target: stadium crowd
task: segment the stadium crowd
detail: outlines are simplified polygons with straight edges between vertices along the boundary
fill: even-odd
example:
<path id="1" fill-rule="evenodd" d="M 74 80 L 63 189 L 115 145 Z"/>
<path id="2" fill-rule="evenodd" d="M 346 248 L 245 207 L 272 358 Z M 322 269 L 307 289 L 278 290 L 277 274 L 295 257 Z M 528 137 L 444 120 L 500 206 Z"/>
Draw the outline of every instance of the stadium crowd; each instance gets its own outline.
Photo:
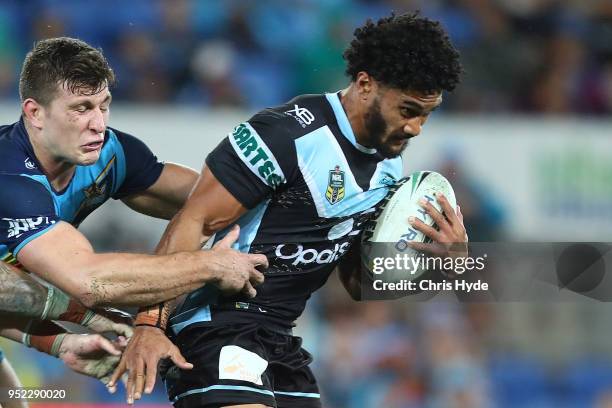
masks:
<path id="1" fill-rule="evenodd" d="M 179 103 L 203 106 L 237 106 L 256 110 L 301 94 L 338 89 L 344 85 L 342 49 L 352 34 L 350 28 L 361 24 L 368 18 L 378 18 L 390 11 L 421 10 L 423 14 L 441 21 L 462 53 L 462 61 L 467 73 L 463 85 L 444 103 L 444 109 L 453 112 L 492 112 L 605 114 L 612 112 L 612 9 L 609 1 L 513 0 L 298 0 L 289 2 L 273 0 L 250 2 L 239 1 L 147 0 L 122 1 L 34 0 L 26 2 L 6 0 L 0 3 L 0 98 L 16 98 L 15 84 L 22 58 L 35 40 L 67 33 L 102 47 L 120 80 L 114 94 L 116 100 L 143 103 Z"/>

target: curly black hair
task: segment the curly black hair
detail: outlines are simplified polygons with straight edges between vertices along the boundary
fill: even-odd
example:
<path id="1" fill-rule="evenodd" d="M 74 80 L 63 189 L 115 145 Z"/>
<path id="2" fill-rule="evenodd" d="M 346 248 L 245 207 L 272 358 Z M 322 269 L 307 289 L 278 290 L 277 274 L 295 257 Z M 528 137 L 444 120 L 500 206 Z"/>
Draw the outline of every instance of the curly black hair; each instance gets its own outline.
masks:
<path id="1" fill-rule="evenodd" d="M 355 80 L 359 72 L 364 71 L 385 85 L 400 89 L 423 92 L 442 91 L 452 91 L 459 82 L 463 70 L 459 60 L 459 53 L 453 46 L 439 22 L 420 17 L 416 13 L 397 16 L 393 14 L 389 17 L 379 19 L 375 24 L 371 19 L 354 31 L 354 38 L 342 56 L 347 62 L 346 74 Z"/>

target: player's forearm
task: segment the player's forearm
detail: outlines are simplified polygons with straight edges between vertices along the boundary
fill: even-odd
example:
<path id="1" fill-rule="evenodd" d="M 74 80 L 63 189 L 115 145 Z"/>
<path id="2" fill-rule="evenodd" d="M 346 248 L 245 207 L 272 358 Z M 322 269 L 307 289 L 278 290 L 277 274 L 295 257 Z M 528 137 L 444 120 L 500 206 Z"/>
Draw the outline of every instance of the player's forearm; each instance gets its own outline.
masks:
<path id="1" fill-rule="evenodd" d="M 338 270 L 339 277 L 343 285 L 353 300 L 357 301 L 361 300 L 362 295 L 361 286 L 361 275 L 360 254 L 358 246 L 354 245 L 352 249 L 342 259 L 337 268 Z"/>
<path id="2" fill-rule="evenodd" d="M 137 212 L 156 218 L 168 220 L 172 218 L 177 212 L 181 208 L 181 204 L 174 202 L 158 198 L 144 195 L 136 197 L 122 200 L 128 207 Z"/>
<path id="3" fill-rule="evenodd" d="M 203 223 L 201 219 L 191 217 L 186 211 L 180 210 L 168 225 L 156 249 L 156 254 L 169 254 L 181 251 L 194 251 L 200 249 L 202 243 L 205 238 L 202 233 Z"/>
<path id="4" fill-rule="evenodd" d="M 5 337 L 12 339 L 14 338 L 8 335 L 9 331 L 14 329 L 23 331 L 30 319 L 24 319 L 23 317 L 19 317 L 15 315 L 1 314 L 0 312 L 0 336 Z"/>
<path id="5" fill-rule="evenodd" d="M 47 289 L 42 285 L 16 268 L 11 267 L 0 261 L 0 313 L 16 314 L 21 316 L 32 317 L 37 317 L 42 314 L 47 296 Z"/>
<path id="6" fill-rule="evenodd" d="M 21 343 L 24 336 L 24 327 L 11 327 L 18 324 L 14 321 L 9 323 L 5 322 L 0 323 L 0 336 L 17 342 Z"/>
<path id="7" fill-rule="evenodd" d="M 165 163 L 162 173 L 154 185 L 144 192 L 127 197 L 122 200 L 131 208 L 141 213 L 158 218 L 171 219 L 183 206 L 199 175 L 195 170 L 175 163 Z"/>
<path id="8" fill-rule="evenodd" d="M 184 211 L 180 211 L 172 220 L 168 225 L 156 249 L 156 254 L 162 255 L 174 253 L 180 250 L 195 250 L 200 248 L 203 237 L 201 232 L 202 228 L 202 222 L 190 218 Z M 154 305 L 141 308 L 138 313 L 135 324 L 154 326 L 165 329 L 169 317 L 178 303 L 178 299 L 174 298 L 167 301 Z"/>
<path id="9" fill-rule="evenodd" d="M 51 335 L 61 334 L 67 332 L 64 328 L 54 322 L 35 319 L 28 319 L 8 318 L 0 323 L 0 336 L 22 343 L 25 335 L 28 334 L 32 336 Z"/>
<path id="10" fill-rule="evenodd" d="M 10 327 L 1 327 L 8 324 L 0 324 L 0 336 L 36 349 L 49 355 L 56 356 L 59 354 L 60 347 L 64 339 L 67 332 L 64 328 L 50 321 L 33 320 L 25 320 L 21 319 L 20 321 L 15 320 L 7 325 Z"/>
<path id="11" fill-rule="evenodd" d="M 213 234 L 229 225 L 245 213 L 246 209 L 231 196 L 212 206 L 215 211 L 210 209 L 211 195 L 216 199 L 222 196 L 223 192 L 205 194 L 212 180 L 203 176 L 199 186 L 196 186 L 189 201 L 176 215 L 168 225 L 156 249 L 156 254 L 170 254 L 180 251 L 192 251 L 201 248 L 201 244 Z M 169 316 L 179 303 L 176 298 L 171 301 L 143 308 L 139 312 L 136 318 L 136 323 L 164 328 Z M 204 170 L 205 176 L 208 171 Z"/>
<path id="12" fill-rule="evenodd" d="M 200 248 L 202 244 L 210 236 L 204 236 L 202 230 L 207 227 L 201 217 L 201 213 L 191 214 L 183 209 L 177 213 L 177 214 L 168 225 L 156 249 L 156 254 L 162 255 L 176 253 L 177 251 L 190 250 L 196 250 Z M 178 299 L 174 298 L 173 299 L 154 305 L 141 308 L 138 313 L 136 319 L 135 324 L 153 326 L 165 329 L 167 323 L 170 315 L 179 303 Z M 212 234 L 215 231 L 207 231 Z"/>
<path id="13" fill-rule="evenodd" d="M 69 281 L 56 282 L 60 286 L 64 283 L 64 290 L 77 298 L 87 307 L 116 306 L 144 306 L 162 302 L 193 290 L 199 287 L 215 278 L 212 267 L 219 263 L 214 258 L 214 254 L 205 252 L 183 252 L 165 256 L 122 254 L 97 254 L 93 255 L 90 262 L 83 266 L 78 275 L 72 274 L 73 279 Z"/>
<path id="14" fill-rule="evenodd" d="M 155 327 L 165 331 L 169 321 L 170 316 L 177 306 L 179 302 L 179 298 L 175 298 L 155 305 L 141 308 L 138 312 L 134 324 L 135 327 L 142 326 L 146 326 Z"/>

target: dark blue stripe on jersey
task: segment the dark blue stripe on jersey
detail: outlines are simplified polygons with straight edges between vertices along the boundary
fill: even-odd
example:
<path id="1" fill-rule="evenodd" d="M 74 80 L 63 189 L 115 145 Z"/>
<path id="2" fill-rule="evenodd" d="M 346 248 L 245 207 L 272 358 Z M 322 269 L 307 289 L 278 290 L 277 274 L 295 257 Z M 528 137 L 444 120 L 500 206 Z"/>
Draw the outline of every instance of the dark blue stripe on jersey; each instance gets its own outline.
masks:
<path id="1" fill-rule="evenodd" d="M 146 190 L 156 182 L 160 175 L 163 169 L 163 164 L 159 162 L 157 158 L 149 148 L 140 140 L 128 134 L 122 132 L 115 129 L 111 129 L 115 134 L 123 149 L 126 176 L 118 191 L 113 194 L 113 198 L 118 199 Z"/>

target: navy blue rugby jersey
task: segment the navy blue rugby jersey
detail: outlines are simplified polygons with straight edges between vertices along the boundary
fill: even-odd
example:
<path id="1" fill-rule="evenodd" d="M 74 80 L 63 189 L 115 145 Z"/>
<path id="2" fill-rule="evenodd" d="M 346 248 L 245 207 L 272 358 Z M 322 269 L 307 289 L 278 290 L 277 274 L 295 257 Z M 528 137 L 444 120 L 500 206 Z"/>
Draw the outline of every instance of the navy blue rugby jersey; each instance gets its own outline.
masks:
<path id="1" fill-rule="evenodd" d="M 205 287 L 191 293 L 170 319 L 170 326 L 175 333 L 192 324 L 211 325 L 256 318 L 289 325 L 301 314 L 310 295 L 324 284 L 339 261 L 357 239 L 362 225 L 371 215 L 375 207 L 387 194 L 389 186 L 402 176 L 402 158 L 386 159 L 376 151 L 358 144 L 337 93 L 324 94 L 300 96 L 281 106 L 261 111 L 246 122 L 239 124 L 207 157 L 206 164 L 222 185 L 249 210 L 238 221 L 242 231 L 236 248 L 243 252 L 267 254 L 270 266 L 265 273 L 265 282 L 257 288 L 257 298 L 249 299 L 239 296 L 221 297 L 213 287 Z M 216 240 L 222 239 L 226 230 L 217 234 Z"/>
<path id="2" fill-rule="evenodd" d="M 77 166 L 73 177 L 67 187 L 61 191 L 56 191 L 44 175 L 36 158 L 22 119 L 14 124 L 0 127 L 0 260 L 14 264 L 18 253 L 27 243 L 48 231 L 60 220 L 78 226 L 84 218 L 110 198 L 119 199 L 135 193 L 144 191 L 156 181 L 161 173 L 163 165 L 143 142 L 130 135 L 108 127 L 99 160 L 94 164 L 87 166 Z"/>

